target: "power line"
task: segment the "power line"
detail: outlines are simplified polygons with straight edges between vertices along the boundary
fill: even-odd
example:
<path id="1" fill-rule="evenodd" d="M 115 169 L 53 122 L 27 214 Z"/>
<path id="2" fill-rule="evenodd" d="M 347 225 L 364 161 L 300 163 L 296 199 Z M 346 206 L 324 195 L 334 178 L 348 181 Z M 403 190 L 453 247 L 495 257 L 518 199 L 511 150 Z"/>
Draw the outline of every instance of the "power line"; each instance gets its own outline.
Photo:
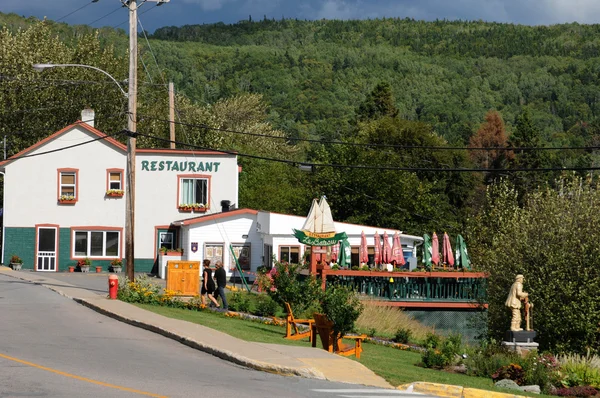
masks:
<path id="1" fill-rule="evenodd" d="M 408 149 L 446 150 L 459 150 L 470 151 L 474 150 L 487 151 L 522 151 L 545 150 L 593 150 L 600 149 L 600 146 L 561 147 L 469 147 L 437 146 L 415 145 L 364 143 L 359 143 L 301 138 L 292 138 L 283 136 L 255 133 L 224 128 L 214 127 L 208 125 L 179 122 L 174 123 L 186 126 L 223 132 L 257 137 L 278 139 L 292 142 L 296 141 L 326 144 L 343 145 L 347 146 L 385 148 Z M 145 116 L 146 118 L 161 121 L 159 122 L 169 123 L 168 120 L 156 117 L 149 116 Z"/>
<path id="2" fill-rule="evenodd" d="M 316 168 L 321 167 L 348 169 L 379 170 L 395 171 L 418 172 L 482 172 L 501 173 L 524 172 L 541 172 L 564 171 L 585 171 L 600 170 L 600 166 L 596 167 L 560 167 L 538 168 L 489 169 L 475 168 L 427 168 L 407 167 L 385 166 L 355 165 L 350 165 L 327 163 L 315 163 L 273 158 L 242 153 L 235 151 L 218 149 L 200 146 L 154 136 L 137 132 L 138 135 L 168 143 L 172 142 L 178 145 L 206 151 L 211 151 L 261 160 L 277 162 L 297 166 L 304 166 Z"/>
<path id="3" fill-rule="evenodd" d="M 95 3 L 99 1 L 100 0 L 93 0 L 89 3 L 88 3 L 81 7 L 71 12 L 56 20 L 54 21 L 57 22 L 58 22 L 71 15 L 85 8 L 93 3 Z"/>
<path id="4" fill-rule="evenodd" d="M 97 22 L 120 10 L 122 7 L 122 6 L 97 19 L 87 24 L 88 25 L 92 25 Z"/>

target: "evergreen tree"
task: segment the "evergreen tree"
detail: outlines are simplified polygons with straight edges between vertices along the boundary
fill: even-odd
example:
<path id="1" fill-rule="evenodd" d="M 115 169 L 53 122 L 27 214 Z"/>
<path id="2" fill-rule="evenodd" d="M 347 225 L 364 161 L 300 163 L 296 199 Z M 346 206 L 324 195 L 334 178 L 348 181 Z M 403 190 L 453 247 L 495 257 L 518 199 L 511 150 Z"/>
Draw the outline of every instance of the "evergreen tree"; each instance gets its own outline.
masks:
<path id="1" fill-rule="evenodd" d="M 397 116 L 399 112 L 395 104 L 395 102 L 390 85 L 386 82 L 380 82 L 372 91 L 358 108 L 357 113 L 357 117 L 359 121 L 371 120 L 380 118 L 386 116 L 393 118 Z"/>

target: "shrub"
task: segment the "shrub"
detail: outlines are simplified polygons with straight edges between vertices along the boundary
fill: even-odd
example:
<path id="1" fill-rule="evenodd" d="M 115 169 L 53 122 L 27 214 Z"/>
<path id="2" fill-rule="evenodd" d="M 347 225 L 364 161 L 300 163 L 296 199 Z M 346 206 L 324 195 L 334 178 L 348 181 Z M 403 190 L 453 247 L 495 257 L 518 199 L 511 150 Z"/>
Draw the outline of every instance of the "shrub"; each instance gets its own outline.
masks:
<path id="1" fill-rule="evenodd" d="M 355 321 L 358 319 L 363 308 L 362 304 L 355 293 L 351 289 L 342 286 L 330 285 L 322 297 L 321 307 L 323 312 L 333 323 L 333 333 L 339 337 L 353 330 Z M 337 342 L 337 338 L 333 341 Z"/>
<path id="2" fill-rule="evenodd" d="M 249 312 L 251 307 L 250 302 L 250 298 L 248 297 L 248 293 L 244 292 L 233 292 L 228 299 L 228 306 L 230 310 L 238 312 Z"/>
<path id="3" fill-rule="evenodd" d="M 524 383 L 527 385 L 539 385 L 543 391 L 549 391 L 552 386 L 558 382 L 559 376 L 557 372 L 558 367 L 558 363 L 554 357 L 550 354 L 540 355 L 535 351 L 528 353 L 523 360 L 523 368 L 525 372 L 525 378 Z"/>
<path id="4" fill-rule="evenodd" d="M 300 269 L 299 264 L 287 264 L 276 262 L 274 268 L 269 274 L 272 280 L 271 286 L 266 292 L 283 308 L 286 302 L 290 304 L 293 312 L 296 316 L 302 316 L 308 308 L 314 307 L 319 300 L 321 293 L 320 281 L 311 276 L 305 277 L 299 273 Z"/>
<path id="5" fill-rule="evenodd" d="M 600 388 L 600 357 L 593 355 L 588 351 L 587 355 L 579 355 L 575 354 L 559 356 L 558 361 L 560 364 L 560 370 L 563 375 L 562 385 L 568 387 L 587 385 L 592 386 L 596 388 Z"/>
<path id="6" fill-rule="evenodd" d="M 425 352 L 423 352 L 422 357 L 422 363 L 424 367 L 438 369 L 448 366 L 451 362 L 450 358 L 446 356 L 439 350 L 432 348 L 427 348 Z"/>
<path id="7" fill-rule="evenodd" d="M 498 380 L 508 379 L 512 380 L 519 385 L 524 385 L 525 381 L 525 371 L 521 366 L 517 364 L 512 363 L 498 369 L 492 376 L 492 380 L 495 382 L 500 381 Z"/>
<path id="8" fill-rule="evenodd" d="M 569 397 L 592 397 L 598 394 L 598 390 L 590 386 L 578 386 L 574 387 L 566 387 L 560 388 L 555 391 L 555 395 Z"/>
<path id="9" fill-rule="evenodd" d="M 501 346 L 494 340 L 482 341 L 479 347 L 467 350 L 467 357 L 464 361 L 467 367 L 467 374 L 473 376 L 485 377 L 490 378 L 498 369 L 511 363 L 519 363 L 520 357 L 515 352 L 509 351 L 505 348 Z"/>
<path id="10" fill-rule="evenodd" d="M 412 332 L 410 329 L 403 328 L 399 328 L 396 332 L 394 339 L 394 341 L 398 343 L 407 344 L 411 338 Z"/>
<path id="11" fill-rule="evenodd" d="M 441 347 L 442 337 L 434 333 L 427 333 L 424 343 L 425 348 L 433 348 L 435 349 Z"/>
<path id="12" fill-rule="evenodd" d="M 162 288 L 153 281 L 148 276 L 141 276 L 130 282 L 126 277 L 119 277 L 119 288 L 117 294 L 117 299 L 127 302 L 150 304 L 159 304 L 161 300 L 160 300 Z"/>
<path id="13" fill-rule="evenodd" d="M 377 331 L 377 329 L 375 328 L 370 328 L 367 334 L 370 337 L 374 337 L 376 335 Z"/>
<path id="14" fill-rule="evenodd" d="M 259 316 L 267 317 L 271 316 L 275 316 L 278 310 L 278 304 L 269 296 L 264 294 L 256 295 L 256 300 L 254 313 Z"/>

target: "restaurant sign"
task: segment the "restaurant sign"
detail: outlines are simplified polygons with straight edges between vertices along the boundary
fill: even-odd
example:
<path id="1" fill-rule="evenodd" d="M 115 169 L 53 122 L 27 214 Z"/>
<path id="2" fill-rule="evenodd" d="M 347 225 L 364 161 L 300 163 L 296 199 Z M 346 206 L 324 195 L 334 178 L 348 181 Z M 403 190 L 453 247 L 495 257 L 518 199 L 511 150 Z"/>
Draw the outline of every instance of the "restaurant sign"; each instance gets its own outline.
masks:
<path id="1" fill-rule="evenodd" d="M 141 171 L 171 171 L 186 172 L 184 171 L 193 172 L 218 172 L 220 162 L 184 161 L 145 161 L 141 161 Z"/>
<path id="2" fill-rule="evenodd" d="M 315 233 L 307 231 L 293 229 L 294 235 L 299 241 L 301 243 L 312 246 L 333 246 L 339 241 L 343 239 L 347 239 L 347 236 L 345 232 L 335 233 L 336 232 L 322 233 Z"/>

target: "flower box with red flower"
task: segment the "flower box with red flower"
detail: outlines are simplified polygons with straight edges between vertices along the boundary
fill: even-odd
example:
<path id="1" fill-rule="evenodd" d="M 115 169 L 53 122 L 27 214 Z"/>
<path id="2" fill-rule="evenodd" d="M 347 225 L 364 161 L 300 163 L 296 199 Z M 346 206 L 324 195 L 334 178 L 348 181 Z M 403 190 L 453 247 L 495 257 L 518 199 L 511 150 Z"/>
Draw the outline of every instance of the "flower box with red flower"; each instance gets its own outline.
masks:
<path id="1" fill-rule="evenodd" d="M 62 195 L 58 198 L 58 202 L 61 204 L 72 204 L 76 203 L 77 200 L 75 196 L 71 195 Z"/>
<path id="2" fill-rule="evenodd" d="M 186 212 L 205 212 L 207 211 L 207 207 L 203 204 L 197 203 L 193 203 L 189 204 L 180 204 L 178 207 L 179 211 Z"/>
<path id="3" fill-rule="evenodd" d="M 116 189 L 110 189 L 106 191 L 106 196 L 111 197 L 123 197 L 124 195 L 124 190 Z"/>

